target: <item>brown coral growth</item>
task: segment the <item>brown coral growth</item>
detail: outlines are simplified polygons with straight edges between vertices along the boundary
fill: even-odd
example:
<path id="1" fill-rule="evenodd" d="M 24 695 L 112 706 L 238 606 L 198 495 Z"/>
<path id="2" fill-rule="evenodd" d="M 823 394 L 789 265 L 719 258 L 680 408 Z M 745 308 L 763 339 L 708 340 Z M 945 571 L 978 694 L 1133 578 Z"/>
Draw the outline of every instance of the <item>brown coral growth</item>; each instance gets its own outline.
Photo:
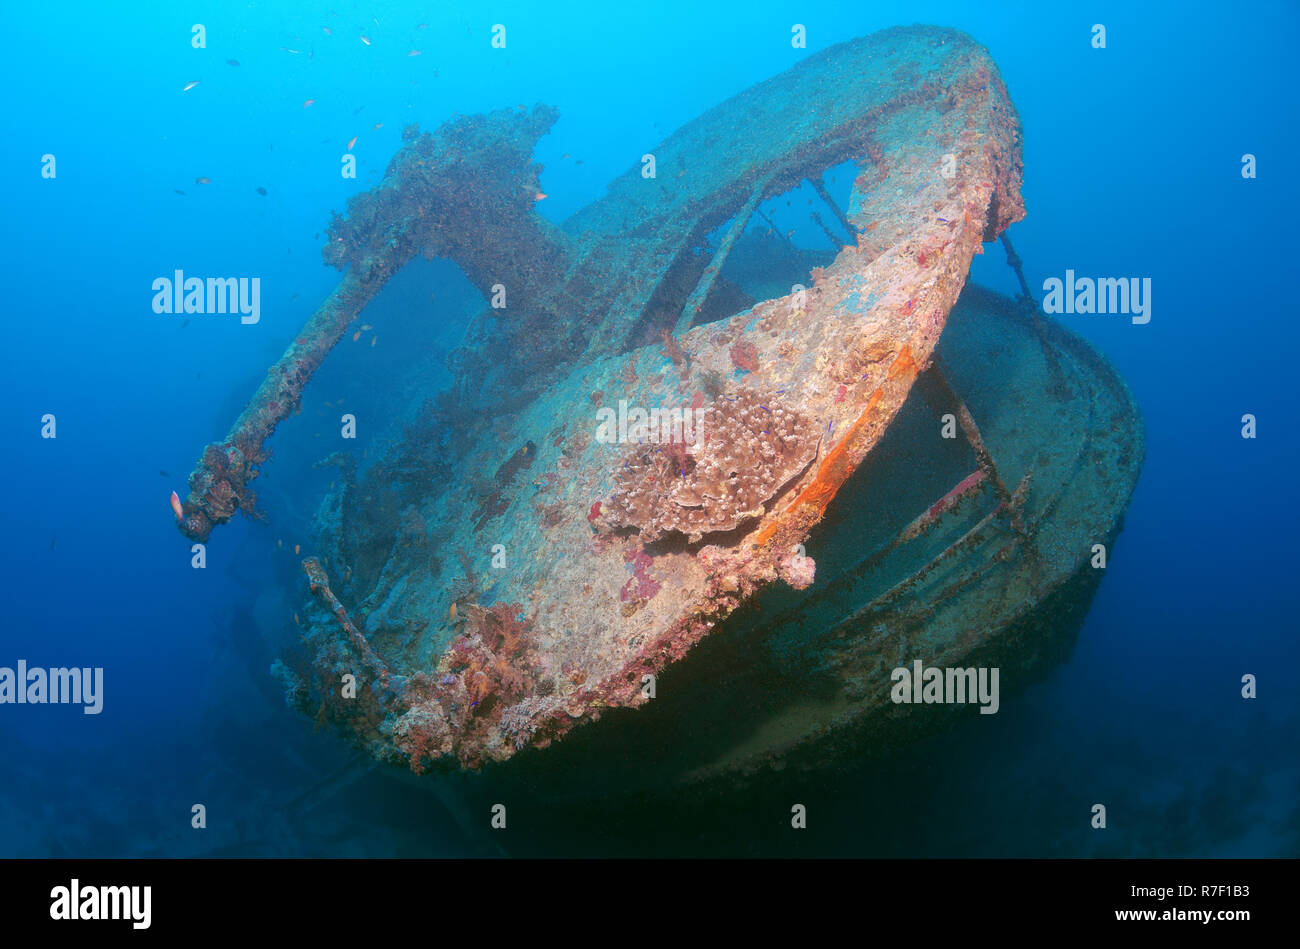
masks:
<path id="1" fill-rule="evenodd" d="M 639 528 L 643 542 L 651 542 L 667 532 L 678 531 L 694 543 L 706 533 L 731 530 L 750 518 L 762 516 L 764 504 L 804 470 L 816 455 L 819 439 L 809 417 L 781 403 L 774 394 L 742 389 L 733 397 L 718 398 L 706 411 L 701 433 L 683 454 L 682 446 L 653 444 L 639 446 L 626 458 L 616 475 L 616 488 L 602 514 L 609 526 Z"/>

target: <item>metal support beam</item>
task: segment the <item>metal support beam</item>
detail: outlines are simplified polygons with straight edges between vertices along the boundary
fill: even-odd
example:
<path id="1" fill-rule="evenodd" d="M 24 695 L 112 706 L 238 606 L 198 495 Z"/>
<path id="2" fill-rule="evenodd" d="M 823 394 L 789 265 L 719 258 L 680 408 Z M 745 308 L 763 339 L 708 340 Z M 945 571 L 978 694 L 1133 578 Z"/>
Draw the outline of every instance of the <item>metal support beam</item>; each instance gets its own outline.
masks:
<path id="1" fill-rule="evenodd" d="M 791 240 L 784 233 L 780 232 L 777 226 L 760 207 L 756 212 L 757 216 L 761 218 L 782 241 L 793 250 L 798 250 Z"/>
<path id="2" fill-rule="evenodd" d="M 1013 530 L 1023 535 L 1024 527 L 1017 500 L 1006 486 L 990 453 L 985 445 L 977 425 L 968 408 L 949 383 L 942 371 L 937 356 L 932 361 L 930 368 L 917 379 L 927 400 L 938 409 L 951 411 L 975 454 L 980 469 L 993 488 L 1002 507 L 1007 511 Z"/>
<path id="3" fill-rule="evenodd" d="M 762 199 L 770 179 L 765 177 L 754 189 L 750 196 L 738 213 L 696 286 L 688 298 L 673 331 L 674 336 L 680 336 L 689 330 L 694 319 L 703 305 L 732 248 L 743 232 Z"/>
<path id="4" fill-rule="evenodd" d="M 1006 252 L 1008 265 L 1012 268 L 1018 280 L 1023 298 L 1032 302 L 1033 298 L 1029 290 L 1022 268 L 1022 260 L 1016 252 L 1009 238 L 1008 233 L 1004 230 L 1000 236 L 1001 241 Z"/>
<path id="5" fill-rule="evenodd" d="M 844 212 L 833 199 L 822 182 L 819 174 L 816 178 L 811 176 L 806 179 L 820 198 L 834 213 L 853 243 L 857 242 L 858 231 Z"/>

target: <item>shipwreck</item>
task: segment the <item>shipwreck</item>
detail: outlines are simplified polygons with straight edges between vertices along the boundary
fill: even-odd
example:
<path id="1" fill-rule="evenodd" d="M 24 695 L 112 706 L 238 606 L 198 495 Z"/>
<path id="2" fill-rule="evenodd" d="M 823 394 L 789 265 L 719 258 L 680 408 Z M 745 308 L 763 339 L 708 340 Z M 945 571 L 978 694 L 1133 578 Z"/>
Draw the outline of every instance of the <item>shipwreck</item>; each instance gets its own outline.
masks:
<path id="1" fill-rule="evenodd" d="M 1132 396 L 1104 356 L 1021 301 L 966 285 L 972 257 L 1023 217 L 1020 121 L 989 53 L 961 32 L 901 27 L 833 47 L 719 105 L 680 129 L 608 186 L 608 193 L 558 226 L 539 216 L 533 146 L 558 117 L 546 106 L 458 117 L 427 133 L 410 127 L 378 187 L 354 197 L 330 225 L 324 255 L 342 278 L 276 364 L 223 441 L 203 450 L 177 522 L 196 541 L 255 503 L 252 487 L 273 430 L 292 413 L 313 373 L 388 279 L 418 256 L 453 259 L 486 300 L 452 360 L 454 386 L 429 398 L 409 436 L 379 459 L 341 461 L 336 489 L 321 500 L 315 551 L 303 561 L 307 653 L 285 661 L 296 670 L 295 699 L 379 759 L 418 773 L 531 780 L 540 772 L 591 789 L 597 775 L 637 785 L 735 779 L 775 765 L 821 766 L 911 733 L 920 715 L 890 702 L 891 670 L 909 664 L 1000 667 L 1005 690 L 1067 650 L 1100 576 L 1094 552 L 1113 544 L 1143 459 L 1143 431 Z M 820 199 L 812 218 L 837 248 L 816 261 L 771 224 L 770 207 L 798 188 Z M 851 169 L 847 197 L 830 193 L 828 169 Z"/>

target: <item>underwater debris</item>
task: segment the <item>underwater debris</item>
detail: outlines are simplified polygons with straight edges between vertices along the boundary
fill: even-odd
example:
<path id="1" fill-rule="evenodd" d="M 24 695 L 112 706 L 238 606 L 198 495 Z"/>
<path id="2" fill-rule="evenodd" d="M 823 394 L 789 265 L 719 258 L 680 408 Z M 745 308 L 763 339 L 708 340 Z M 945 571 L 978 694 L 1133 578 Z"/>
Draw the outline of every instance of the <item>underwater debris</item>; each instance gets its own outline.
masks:
<path id="1" fill-rule="evenodd" d="M 308 557 L 303 560 L 301 566 L 309 580 L 311 591 L 323 605 L 333 614 L 361 657 L 369 667 L 385 676 L 388 671 L 387 665 L 372 649 L 364 636 L 352 622 L 345 608 L 331 589 L 329 578 L 318 558 Z"/>

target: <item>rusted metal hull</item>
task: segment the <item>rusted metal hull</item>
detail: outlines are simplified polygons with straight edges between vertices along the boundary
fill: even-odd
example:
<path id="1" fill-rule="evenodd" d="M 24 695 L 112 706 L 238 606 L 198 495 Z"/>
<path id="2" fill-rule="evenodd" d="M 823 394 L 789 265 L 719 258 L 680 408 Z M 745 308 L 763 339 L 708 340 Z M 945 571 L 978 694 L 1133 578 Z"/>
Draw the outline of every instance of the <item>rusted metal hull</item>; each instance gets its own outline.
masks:
<path id="1" fill-rule="evenodd" d="M 566 740 L 577 726 L 651 702 L 656 678 L 694 649 L 728 615 L 777 579 L 801 589 L 813 581 L 816 559 L 799 550 L 846 481 L 881 440 L 929 361 L 976 252 L 1022 215 L 1019 121 L 988 53 L 959 32 L 913 26 L 834 46 L 704 114 L 654 149 L 655 175 L 638 165 L 611 184 L 608 195 L 555 229 L 531 211 L 538 182 L 530 145 L 555 119 L 549 109 L 458 119 L 425 136 L 411 132 L 379 187 L 350 201 L 348 218 L 333 221 L 325 255 L 345 272 L 340 289 L 276 367 L 223 444 L 210 446 L 192 477 L 180 529 L 197 540 L 252 501 L 249 485 L 265 455 L 263 442 L 295 402 L 312 371 L 368 297 L 416 253 L 452 257 L 484 292 L 506 291 L 507 307 L 483 312 L 458 355 L 456 386 L 430 409 L 405 444 L 327 497 L 318 516 L 317 556 L 304 563 L 318 607 L 307 612 L 305 640 L 313 655 L 303 690 L 318 698 L 315 714 L 351 733 L 373 756 L 418 771 L 476 768 Z M 851 159 L 857 166 L 847 207 L 828 209 L 846 233 L 847 245 L 808 281 L 724 319 L 702 322 L 727 257 L 765 202 L 808 178 L 818 190 L 823 170 Z M 702 412 L 708 435 L 689 444 L 618 423 L 614 440 L 600 435 L 613 408 Z M 385 493 L 396 516 L 370 517 L 359 498 Z M 725 236 L 709 254 L 696 250 L 720 226 Z M 345 675 L 360 683 L 355 698 L 337 688 Z"/>
<path id="2" fill-rule="evenodd" d="M 655 813 L 672 815 L 752 786 L 794 786 L 814 775 L 823 781 L 950 725 L 955 715 L 978 716 L 973 706 L 898 705 L 891 701 L 891 670 L 921 658 L 927 666 L 1000 668 L 1004 704 L 1067 657 L 1104 571 L 1093 566 L 1096 543 L 1112 552 L 1145 455 L 1143 426 L 1131 394 L 1108 361 L 1084 341 L 1055 325 L 1042 325 L 1014 301 L 971 287 L 951 315 L 936 356 L 981 428 L 987 452 L 1013 481 L 1030 480 L 1014 515 L 983 480 L 960 503 L 943 508 L 925 529 L 897 542 L 964 468 L 976 465 L 975 452 L 957 441 L 939 445 L 935 408 L 916 390 L 871 461 L 853 476 L 807 544 L 832 576 L 801 593 L 773 587 L 722 622 L 710 637 L 660 678 L 656 700 L 644 709 L 617 711 L 546 752 L 532 751 L 474 773 L 427 777 L 427 785 L 476 820 L 494 800 L 544 802 L 549 824 L 570 849 L 595 812 L 653 822 Z"/>
<path id="3" fill-rule="evenodd" d="M 511 382 L 530 372 L 533 347 L 519 345 L 447 419 L 460 428 L 455 464 L 471 476 L 407 493 L 409 518 L 424 524 L 429 545 L 397 545 L 370 585 L 334 590 L 363 621 L 368 644 L 393 674 L 369 666 L 327 616 L 312 617 L 319 680 L 328 683 L 346 670 L 383 683 L 369 704 L 326 699 L 322 714 L 350 729 L 376 754 L 420 770 L 504 761 L 527 747 L 544 748 L 612 709 L 644 705 L 651 679 L 684 656 L 742 601 L 776 579 L 806 586 L 815 568 L 795 551 L 848 477 L 883 435 L 930 356 L 978 246 L 1021 215 L 1019 124 L 988 54 L 960 34 L 919 28 L 893 31 L 838 47 L 716 108 L 655 149 L 659 177 L 646 180 L 635 170 L 612 185 L 608 196 L 564 226 L 575 252 L 551 295 L 534 293 L 495 323 L 501 340 L 537 330 L 539 313 L 559 322 L 547 330 L 585 343 L 586 353 L 564 365 L 547 362 L 525 400 L 511 397 Z M 857 236 L 806 288 L 681 333 L 721 263 L 690 249 L 706 233 L 833 163 L 852 158 L 860 164 L 845 217 Z M 597 435 L 602 408 L 702 409 L 708 428 L 731 434 L 695 445 L 668 467 L 672 485 L 655 473 L 646 445 L 607 444 Z M 346 538 L 324 536 L 324 560 L 336 571 L 347 567 Z M 657 292 L 671 267 L 696 291 L 677 297 Z M 603 288 L 584 303 L 576 338 L 571 326 L 575 286 Z M 658 327 L 664 342 L 637 346 L 635 334 Z M 325 524 L 347 520 L 341 510 L 323 513 Z"/>

